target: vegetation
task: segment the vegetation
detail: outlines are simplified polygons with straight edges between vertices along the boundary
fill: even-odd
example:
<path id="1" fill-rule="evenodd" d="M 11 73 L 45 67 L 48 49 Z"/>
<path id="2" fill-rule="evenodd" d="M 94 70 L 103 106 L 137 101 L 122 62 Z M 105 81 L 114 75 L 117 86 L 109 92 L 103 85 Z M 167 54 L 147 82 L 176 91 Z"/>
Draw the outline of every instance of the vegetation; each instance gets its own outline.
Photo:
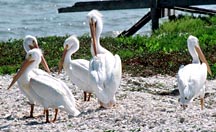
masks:
<path id="1" fill-rule="evenodd" d="M 185 16 L 180 19 L 172 20 L 174 21 L 164 22 L 161 26 L 160 24 L 160 29 L 156 30 L 151 36 L 142 36 L 138 35 L 133 37 L 123 38 L 113 38 L 111 37 L 101 38 L 101 44 L 105 47 L 111 51 L 120 55 L 123 63 L 123 70 L 134 75 L 139 76 L 145 76 L 157 74 L 164 74 L 175 75 L 178 70 L 179 66 L 183 64 L 187 64 L 191 62 L 191 58 L 187 49 L 186 40 L 189 35 L 193 35 L 198 37 L 201 47 L 206 57 L 210 64 L 211 69 L 214 74 L 213 78 L 216 74 L 216 37 L 216 17 L 200 17 L 196 18 Z M 16 72 L 20 66 L 25 56 L 25 52 L 22 46 L 23 40 L 10 40 L 7 42 L 0 42 L 0 74 L 10 74 Z M 44 51 L 44 55 L 48 63 L 52 70 L 56 70 L 59 61 L 62 55 L 63 51 L 63 42 L 68 36 L 61 37 L 54 36 L 50 37 L 46 37 L 38 38 L 39 45 L 42 49 Z M 79 37 L 80 43 L 80 50 L 72 56 L 72 59 L 82 58 L 87 59 L 91 59 L 90 48 L 90 37 L 86 36 Z"/>

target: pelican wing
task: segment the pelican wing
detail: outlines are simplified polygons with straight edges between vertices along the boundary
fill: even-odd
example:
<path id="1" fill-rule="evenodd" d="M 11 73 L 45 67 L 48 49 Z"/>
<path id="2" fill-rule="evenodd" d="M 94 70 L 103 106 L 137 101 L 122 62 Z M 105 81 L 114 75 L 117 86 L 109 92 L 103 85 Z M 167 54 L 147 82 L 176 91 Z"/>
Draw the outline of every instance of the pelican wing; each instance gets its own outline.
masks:
<path id="1" fill-rule="evenodd" d="M 85 69 L 87 69 L 88 71 L 89 67 L 89 61 L 84 59 L 75 59 L 77 60 L 72 60 L 72 64 L 82 68 Z"/>
<path id="2" fill-rule="evenodd" d="M 112 73 L 110 78 L 110 82 L 113 82 L 110 84 L 114 85 L 112 87 L 114 88 L 113 91 L 116 91 L 117 89 L 120 85 L 122 74 L 122 69 L 121 60 L 119 56 L 120 55 L 115 55 L 114 58 L 115 56 L 115 61 L 114 66 L 112 70 Z"/>
<path id="3" fill-rule="evenodd" d="M 43 105 L 45 106 L 43 107 L 65 107 L 65 104 L 70 103 L 72 103 L 71 102 L 75 104 L 75 100 L 72 94 L 66 84 L 59 80 L 51 76 L 47 75 L 39 75 L 30 79 L 30 86 L 32 89 L 36 94 L 37 95 L 36 100 Z"/>
<path id="4" fill-rule="evenodd" d="M 99 54 L 91 60 L 90 63 L 89 69 L 90 73 L 90 81 L 92 86 L 93 86 L 95 93 L 98 97 L 99 99 L 105 103 L 106 103 L 113 99 L 115 95 L 116 91 L 120 84 L 122 70 L 121 65 L 121 60 L 119 56 L 117 55 L 114 56 L 109 54 Z"/>
<path id="5" fill-rule="evenodd" d="M 66 68 L 65 66 L 65 69 L 67 74 L 70 78 L 73 83 L 77 86 L 83 90 L 88 92 L 92 92 L 91 88 L 92 87 L 88 85 L 89 75 L 88 77 L 89 71 L 89 61 L 81 59 L 76 59 L 78 60 L 72 60 L 70 63 L 70 68 Z"/>
<path id="6" fill-rule="evenodd" d="M 184 67 L 181 67 L 178 72 L 177 81 L 178 79 L 178 85 L 180 93 L 180 95 L 188 98 L 189 100 L 192 99 L 197 96 L 200 95 L 200 90 L 204 88 L 204 86 L 207 76 L 207 67 L 205 63 L 201 64 L 203 65 L 197 64 L 189 64 Z"/>
<path id="7" fill-rule="evenodd" d="M 96 94 L 97 98 L 103 102 L 108 102 L 108 99 L 106 93 L 104 93 L 104 90 L 106 86 L 105 84 L 106 78 L 105 60 L 105 56 L 102 54 L 98 54 L 98 55 L 94 57 L 90 60 L 89 67 L 89 74 L 90 78 L 89 80 L 89 84 L 93 89 L 94 93 Z"/>

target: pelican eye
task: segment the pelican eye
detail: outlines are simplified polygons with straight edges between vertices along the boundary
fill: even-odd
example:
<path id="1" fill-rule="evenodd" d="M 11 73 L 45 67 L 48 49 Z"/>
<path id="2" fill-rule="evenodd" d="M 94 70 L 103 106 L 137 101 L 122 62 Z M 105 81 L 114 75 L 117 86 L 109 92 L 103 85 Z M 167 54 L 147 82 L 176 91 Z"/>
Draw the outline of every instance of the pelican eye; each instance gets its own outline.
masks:
<path id="1" fill-rule="evenodd" d="M 186 98 L 185 96 L 185 100 L 188 100 L 187 96 Z"/>
<path id="2" fill-rule="evenodd" d="M 32 56 L 32 54 L 29 54 L 30 59 Z"/>
<path id="3" fill-rule="evenodd" d="M 68 49 L 69 45 L 70 44 L 66 44 L 65 48 Z"/>

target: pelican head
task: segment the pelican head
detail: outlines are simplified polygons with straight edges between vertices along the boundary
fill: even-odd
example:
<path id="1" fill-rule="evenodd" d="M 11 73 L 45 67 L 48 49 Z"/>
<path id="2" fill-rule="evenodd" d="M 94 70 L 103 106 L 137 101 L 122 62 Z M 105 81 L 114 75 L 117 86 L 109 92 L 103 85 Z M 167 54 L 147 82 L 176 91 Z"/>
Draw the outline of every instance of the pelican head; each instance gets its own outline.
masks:
<path id="1" fill-rule="evenodd" d="M 68 61 L 72 60 L 70 59 L 71 55 L 71 54 L 75 53 L 79 48 L 79 41 L 76 36 L 70 36 L 70 37 L 66 39 L 63 46 L 64 46 L 64 49 L 62 57 L 59 64 L 59 69 L 58 73 L 60 73 L 63 67 L 64 61 L 65 63 L 65 58 L 68 57 L 70 58 L 66 58 L 70 60 Z M 69 51 L 69 54 L 70 56 L 66 56 L 66 55 Z"/>
<path id="2" fill-rule="evenodd" d="M 103 27 L 103 23 L 102 19 L 103 15 L 97 10 L 93 10 L 89 12 L 87 16 L 88 19 L 91 32 L 91 34 L 93 30 L 94 31 L 94 35 L 99 36 L 101 34 Z M 92 33 L 91 35 L 93 35 Z"/>
<path id="3" fill-rule="evenodd" d="M 200 62 L 200 61 L 201 59 L 201 61 L 207 65 L 207 69 L 210 75 L 212 75 L 212 73 L 209 65 L 199 45 L 199 41 L 197 37 L 190 35 L 187 40 L 187 45 L 190 53 L 193 59 L 192 63 L 196 63 L 199 64 Z M 199 61 L 199 57 L 200 59 Z"/>
<path id="4" fill-rule="evenodd" d="M 103 27 L 102 14 L 97 10 L 93 10 L 89 12 L 87 16 L 88 18 L 90 29 L 92 40 L 94 42 L 92 42 L 95 54 L 96 55 L 97 55 L 96 50 L 96 43 L 99 43 L 100 34 L 101 34 Z"/>
<path id="5" fill-rule="evenodd" d="M 27 55 L 26 56 L 25 60 L 20 69 L 15 76 L 14 76 L 12 81 L 8 88 L 8 89 L 12 87 L 12 86 L 20 77 L 23 73 L 29 71 L 34 68 L 38 66 L 40 64 L 41 60 L 42 60 L 42 63 L 45 63 L 41 58 L 43 58 L 42 51 L 39 49 L 35 48 L 33 49 L 28 51 Z M 46 69 L 49 69 L 47 66 Z"/>
<path id="6" fill-rule="evenodd" d="M 28 35 L 27 35 L 24 40 L 23 42 L 23 46 L 26 52 L 27 52 L 32 49 L 35 48 L 39 48 L 37 40 L 34 36 Z"/>
<path id="7" fill-rule="evenodd" d="M 36 37 L 29 35 L 27 35 L 24 40 L 23 42 L 23 46 L 26 52 L 27 52 L 32 49 L 37 48 L 39 49 L 38 43 Z M 41 58 L 44 63 L 42 63 L 43 67 L 45 68 L 48 73 L 50 73 L 50 72 L 49 68 L 47 69 L 48 66 L 46 61 L 44 57 Z"/>

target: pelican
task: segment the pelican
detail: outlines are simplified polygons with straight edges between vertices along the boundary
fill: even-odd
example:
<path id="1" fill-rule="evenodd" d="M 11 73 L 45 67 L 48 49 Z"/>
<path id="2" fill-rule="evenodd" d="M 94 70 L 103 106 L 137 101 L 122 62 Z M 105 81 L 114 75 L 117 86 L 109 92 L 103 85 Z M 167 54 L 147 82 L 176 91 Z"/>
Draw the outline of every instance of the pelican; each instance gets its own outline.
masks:
<path id="1" fill-rule="evenodd" d="M 26 58 L 20 69 L 14 77 L 11 83 L 7 89 L 11 88 L 16 81 L 19 80 L 23 81 L 23 88 L 24 88 L 30 92 L 36 102 L 40 104 L 44 107 L 46 116 L 46 122 L 49 123 L 49 113 L 48 108 L 54 108 L 55 110 L 55 116 L 53 120 L 53 122 L 55 122 L 57 117 L 58 109 L 61 108 L 63 109 L 70 114 L 76 116 L 80 114 L 79 110 L 76 109 L 75 100 L 75 99 L 71 92 L 65 83 L 55 78 L 50 75 L 39 74 L 32 77 L 31 74 L 33 69 L 38 66 L 41 61 L 42 53 L 40 49 L 34 49 L 31 50 L 27 53 Z"/>
<path id="2" fill-rule="evenodd" d="M 24 83 L 21 79 L 17 81 L 18 83 L 19 88 L 23 94 L 27 97 L 30 103 L 31 108 L 30 110 L 30 114 L 29 118 L 33 118 L 34 117 L 33 114 L 34 109 L 35 101 L 33 98 L 33 95 L 31 95 L 31 92 L 25 88 L 25 81 Z M 40 49 L 39 48 L 37 40 L 34 36 L 28 35 L 27 35 L 24 40 L 23 43 L 24 51 L 25 49 L 26 53 L 30 50 L 36 48 Z M 42 70 L 37 67 L 34 68 L 30 74 L 29 72 L 29 76 L 34 77 L 36 75 L 45 74 L 43 75 L 48 75 L 48 73 L 46 73 L 49 72 L 50 74 L 50 71 L 48 67 L 47 63 L 43 56 L 41 57 L 42 61 L 42 64 L 43 66 L 47 72 Z"/>
<path id="3" fill-rule="evenodd" d="M 71 60 L 71 55 L 78 51 L 79 47 L 79 41 L 76 36 L 70 36 L 70 37 L 66 39 L 63 46 L 64 46 L 64 50 L 63 53 L 62 58 L 59 64 L 59 74 L 64 66 L 64 70 L 65 69 L 67 75 L 71 78 L 70 79 L 75 85 L 83 90 L 84 90 L 84 101 L 90 101 L 90 97 L 92 92 L 91 86 L 88 85 L 89 64 L 89 61 L 82 59 Z M 90 93 L 89 94 L 89 95 L 86 94 Z M 87 98 L 88 95 L 88 100 Z"/>
<path id="4" fill-rule="evenodd" d="M 24 51 L 25 49 L 26 53 L 30 50 L 34 48 L 39 48 L 39 47 L 36 37 L 30 35 L 26 35 L 24 40 L 23 43 Z M 49 68 L 44 70 L 48 71 L 46 72 L 45 72 L 37 67 L 32 71 L 36 74 L 46 74 L 50 73 L 50 72 Z M 45 57 L 42 57 L 42 61 L 46 62 L 46 63 L 42 63 L 42 64 L 44 68 L 49 66 L 47 64 L 47 63 L 45 59 L 43 58 Z"/>
<path id="5" fill-rule="evenodd" d="M 100 35 L 102 31 L 103 25 L 102 19 L 102 15 L 99 11 L 95 10 L 93 10 L 89 12 L 87 16 L 89 20 L 89 23 L 92 40 L 91 47 L 91 53 L 93 57 L 90 61 L 89 66 L 89 85 L 92 86 L 94 92 L 97 97 L 101 107 L 108 108 L 110 108 L 115 105 L 116 101 L 115 94 L 120 84 L 122 73 L 121 59 L 120 59 L 119 55 L 115 55 L 115 56 L 109 51 L 100 45 Z"/>
<path id="6" fill-rule="evenodd" d="M 177 75 L 178 87 L 180 94 L 180 101 L 181 105 L 183 108 L 184 109 L 187 107 L 188 103 L 192 101 L 195 97 L 200 96 L 200 100 L 201 108 L 202 110 L 204 106 L 205 84 L 207 76 L 207 70 L 209 74 L 212 75 L 209 65 L 199 45 L 199 41 L 197 37 L 190 35 L 187 40 L 187 44 L 189 51 L 189 52 L 193 59 L 191 64 L 185 65 L 187 66 L 182 66 L 180 67 Z M 201 63 L 200 64 L 200 59 L 203 62 Z"/>

